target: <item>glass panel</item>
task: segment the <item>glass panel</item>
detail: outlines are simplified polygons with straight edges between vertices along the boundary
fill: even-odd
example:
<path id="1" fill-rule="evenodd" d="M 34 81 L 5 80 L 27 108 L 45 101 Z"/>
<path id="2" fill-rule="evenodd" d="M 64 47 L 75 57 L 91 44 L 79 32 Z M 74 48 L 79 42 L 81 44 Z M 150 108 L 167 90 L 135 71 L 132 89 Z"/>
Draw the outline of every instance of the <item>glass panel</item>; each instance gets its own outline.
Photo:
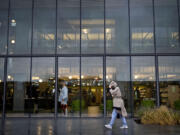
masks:
<path id="1" fill-rule="evenodd" d="M 34 20 L 33 37 L 33 53 L 38 54 L 51 54 L 55 53 L 55 42 L 56 16 L 56 0 L 45 0 L 47 1 L 41 0 L 34 0 Z"/>
<path id="2" fill-rule="evenodd" d="M 30 0 L 11 0 L 10 18 L 9 33 L 9 46 L 8 53 L 11 54 L 30 54 L 31 50 L 31 39 L 32 13 L 32 1 Z M 23 39 L 22 37 L 23 35 Z"/>
<path id="3" fill-rule="evenodd" d="M 34 108 L 33 109 L 33 113 L 37 113 L 41 115 L 39 116 L 49 116 L 50 112 L 53 116 L 54 108 L 54 93 L 53 91 L 55 83 L 55 59 L 53 58 L 46 57 L 42 58 L 38 57 L 40 58 L 33 58 L 32 61 L 32 100 L 33 98 L 32 103 Z M 37 115 L 32 115 L 35 116 Z"/>
<path id="4" fill-rule="evenodd" d="M 130 25 L 131 23 L 131 40 L 132 38 L 131 51 L 134 53 L 153 53 L 154 51 L 154 44 L 153 27 L 153 13 L 152 4 L 152 0 L 130 0 L 130 14 L 131 20 Z"/>
<path id="5" fill-rule="evenodd" d="M 3 106 L 3 90 L 4 86 L 3 88 L 4 84 L 4 58 L 0 58 L 0 117 L 2 112 Z"/>
<path id="6" fill-rule="evenodd" d="M 172 108 L 177 109 L 177 103 L 179 103 L 180 101 L 180 56 L 163 56 L 158 58 L 159 62 L 159 77 L 160 85 L 159 83 L 160 89 L 160 101 L 161 105 L 167 105 L 167 106 Z"/>
<path id="7" fill-rule="evenodd" d="M 134 95 L 134 104 L 135 116 L 137 112 L 137 111 L 142 108 L 147 107 L 151 107 L 155 106 L 156 98 L 155 80 L 155 60 L 153 56 L 148 56 L 144 57 L 138 56 L 134 56 L 136 57 L 132 57 L 132 76 Z"/>
<path id="8" fill-rule="evenodd" d="M 10 1 L 6 0 L 1 0 L 0 9 L 0 54 L 6 54 L 7 44 L 7 39 L 8 23 L 8 2 Z"/>
<path id="9" fill-rule="evenodd" d="M 107 53 L 129 53 L 129 27 L 128 10 L 128 1 L 126 0 L 106 0 L 106 43 Z"/>
<path id="10" fill-rule="evenodd" d="M 162 53 L 176 53 L 180 52 L 179 38 L 178 21 L 178 15 L 177 4 L 177 0 L 155 0 L 155 23 L 156 29 L 155 27 L 156 33 L 156 38 L 157 52 Z"/>
<path id="11" fill-rule="evenodd" d="M 80 84 L 79 80 L 80 76 L 79 71 L 79 62 L 80 64 L 79 58 L 72 57 L 64 58 L 64 57 L 58 59 L 58 78 L 59 82 L 58 99 L 58 112 L 60 112 L 60 116 L 64 116 L 64 112 L 66 116 L 79 116 L 80 108 Z M 64 108 L 64 110 L 62 105 L 64 104 L 62 100 L 60 100 L 64 98 L 62 98 L 63 96 L 66 101 L 65 105 L 67 105 L 67 109 Z M 68 89 L 68 94 L 65 93 L 66 91 Z M 62 87 L 66 87 L 67 89 L 65 89 Z M 61 102 L 61 106 L 60 104 Z"/>
<path id="12" fill-rule="evenodd" d="M 58 0 L 58 23 L 57 21 L 58 25 L 58 44 L 57 49 L 58 53 L 65 54 L 75 54 L 80 53 L 80 0 Z"/>
<path id="13" fill-rule="evenodd" d="M 82 73 L 81 77 L 82 81 L 82 94 L 81 92 L 82 98 L 81 106 L 82 110 L 82 116 L 95 117 L 102 116 L 103 112 L 103 62 L 101 57 L 83 57 L 82 60 Z"/>
<path id="14" fill-rule="evenodd" d="M 129 57 L 107 57 L 106 62 L 106 80 L 107 84 L 106 88 L 108 89 L 108 87 L 111 81 L 116 81 L 121 91 L 124 101 L 127 112 L 130 112 L 131 108 L 130 103 L 130 61 Z M 109 91 L 107 91 L 106 99 L 107 109 L 107 113 L 108 115 L 111 114 L 112 110 L 112 98 L 109 93 Z"/>
<path id="15" fill-rule="evenodd" d="M 104 53 L 104 0 L 82 0 L 82 38 L 82 46 L 81 44 L 82 49 L 82 53 L 86 54 L 87 53 L 92 53 L 90 54 L 97 53 Z"/>
<path id="16" fill-rule="evenodd" d="M 26 113 L 30 112 L 30 104 L 29 100 L 30 96 L 30 58 L 8 58 L 7 77 L 7 82 L 6 101 L 6 112 L 8 113 L 7 116 L 14 117 L 18 116 L 22 116 Z"/>

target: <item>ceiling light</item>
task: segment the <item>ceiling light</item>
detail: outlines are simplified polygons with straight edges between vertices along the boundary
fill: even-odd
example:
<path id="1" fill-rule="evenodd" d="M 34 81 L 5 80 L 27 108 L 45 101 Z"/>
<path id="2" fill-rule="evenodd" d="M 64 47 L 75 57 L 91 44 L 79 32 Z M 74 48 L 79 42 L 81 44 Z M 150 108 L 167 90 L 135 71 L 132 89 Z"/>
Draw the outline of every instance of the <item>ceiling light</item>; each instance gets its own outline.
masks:
<path id="1" fill-rule="evenodd" d="M 12 76 L 8 75 L 8 79 L 11 79 L 11 77 Z"/>
<path id="2" fill-rule="evenodd" d="M 11 20 L 12 23 L 16 23 L 16 20 L 14 19 Z"/>
<path id="3" fill-rule="evenodd" d="M 83 33 L 87 34 L 88 32 L 88 30 L 87 29 L 83 29 Z"/>
<path id="4" fill-rule="evenodd" d="M 106 34 L 107 33 L 111 32 L 111 29 L 107 28 L 106 30 Z"/>
<path id="5" fill-rule="evenodd" d="M 14 44 L 15 44 L 15 40 L 11 40 L 11 43 Z"/>
<path id="6" fill-rule="evenodd" d="M 135 75 L 134 78 L 137 79 L 138 77 L 138 75 Z"/>
<path id="7" fill-rule="evenodd" d="M 39 79 L 40 84 L 42 82 L 44 81 L 41 79 Z"/>

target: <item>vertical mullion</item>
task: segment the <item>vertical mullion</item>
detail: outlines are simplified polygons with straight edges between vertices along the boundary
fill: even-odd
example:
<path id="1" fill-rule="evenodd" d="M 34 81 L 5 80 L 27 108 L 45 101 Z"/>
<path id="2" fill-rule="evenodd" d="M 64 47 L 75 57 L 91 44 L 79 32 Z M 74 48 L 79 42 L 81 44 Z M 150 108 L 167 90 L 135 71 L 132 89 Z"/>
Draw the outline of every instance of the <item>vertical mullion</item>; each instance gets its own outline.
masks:
<path id="1" fill-rule="evenodd" d="M 8 10 L 7 25 L 7 48 L 4 61 L 4 77 L 3 75 L 4 79 L 4 83 L 3 94 L 3 104 L 2 119 L 3 124 L 5 119 L 6 115 L 5 113 L 6 107 L 6 95 L 7 81 L 7 65 L 8 55 L 7 57 L 8 53 L 9 39 L 9 28 L 10 14 L 10 2 L 12 1 L 9 0 L 8 5 Z"/>
<path id="2" fill-rule="evenodd" d="M 58 90 L 58 64 L 57 49 L 57 26 L 58 28 L 57 23 L 58 9 L 58 0 L 56 0 L 56 14 L 55 12 L 56 16 L 56 23 L 55 21 L 56 26 L 54 27 L 56 27 L 55 38 L 55 98 L 54 102 L 55 100 L 54 106 L 55 104 L 55 109 L 54 112 L 55 110 L 54 114 L 56 119 L 58 116 L 58 111 L 57 107 L 58 103 L 57 105 Z"/>
<path id="3" fill-rule="evenodd" d="M 82 0 L 78 1 L 80 2 L 80 62 L 79 60 L 80 64 L 79 66 L 81 67 L 79 67 L 80 77 L 80 95 L 79 93 L 80 97 L 79 96 L 80 100 L 80 112 L 79 113 L 81 118 L 82 112 L 82 106 L 81 108 L 82 104 L 81 102 L 82 100 L 82 87 L 81 83 L 82 83 L 81 77 L 82 73 L 81 69 L 82 65 L 81 60 L 82 60 L 81 56 L 82 58 L 82 51 L 81 53 L 82 49 L 81 46 L 82 40 L 81 42 L 82 36 L 82 31 L 81 33 L 82 25 L 82 12 L 81 14 L 82 10 Z"/>
<path id="4" fill-rule="evenodd" d="M 106 7 L 106 0 L 104 0 L 104 49 L 103 64 L 103 90 L 104 104 L 104 115 L 102 116 L 106 117 L 106 9 L 105 11 Z"/>
<path id="5" fill-rule="evenodd" d="M 154 44 L 155 56 L 154 60 L 155 58 L 155 75 L 156 79 L 155 77 L 156 85 L 156 106 L 158 106 L 159 108 L 160 104 L 160 100 L 159 85 L 159 76 L 158 61 L 157 49 L 156 46 L 157 48 L 156 43 L 156 26 L 155 21 L 156 23 L 155 16 L 155 2 L 154 1 L 156 0 L 152 0 L 153 12 L 153 25 L 154 39 Z"/>
<path id="6" fill-rule="evenodd" d="M 58 94 L 58 57 L 55 57 L 55 111 L 54 109 L 55 112 L 54 114 L 56 119 L 58 116 L 58 111 L 57 106 L 58 108 L 58 101 L 57 103 L 58 98 L 57 100 Z"/>
<path id="7" fill-rule="evenodd" d="M 129 27 L 129 54 L 130 54 L 129 58 L 130 62 L 129 60 L 130 67 L 129 71 L 130 69 L 130 93 L 131 99 L 130 97 L 131 111 L 131 117 L 135 116 L 134 115 L 134 104 L 133 89 L 132 74 L 132 60 L 131 62 L 132 57 L 131 54 L 132 56 L 131 49 L 131 24 L 130 9 L 130 0 L 128 0 L 128 19 L 129 23 L 128 21 Z"/>
<path id="8" fill-rule="evenodd" d="M 32 57 L 33 43 L 33 36 L 34 32 L 33 34 L 34 28 L 34 0 L 32 0 L 32 12 L 30 13 L 32 13 L 31 17 L 32 15 L 31 20 L 31 52 L 30 56 L 31 54 L 30 61 L 30 94 L 29 105 L 32 101 Z M 31 118 L 31 111 L 29 114 L 29 118 Z"/>
<path id="9" fill-rule="evenodd" d="M 3 105 L 2 118 L 2 122 L 4 122 L 6 115 L 5 114 L 6 106 L 6 102 L 5 104 L 6 100 L 6 95 L 7 81 L 7 59 L 8 61 L 7 57 L 7 55 L 4 60 L 4 77 L 3 75 L 4 79 L 3 77 L 4 81 L 3 96 Z"/>

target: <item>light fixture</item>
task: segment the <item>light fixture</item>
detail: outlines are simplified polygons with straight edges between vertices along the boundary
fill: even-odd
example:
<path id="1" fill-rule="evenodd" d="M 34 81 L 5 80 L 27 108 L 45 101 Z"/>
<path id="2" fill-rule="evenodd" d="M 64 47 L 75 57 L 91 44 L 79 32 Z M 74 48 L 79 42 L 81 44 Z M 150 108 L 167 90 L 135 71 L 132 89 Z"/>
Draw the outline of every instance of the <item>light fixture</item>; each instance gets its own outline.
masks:
<path id="1" fill-rule="evenodd" d="M 44 81 L 41 79 L 39 79 L 40 84 L 42 82 Z"/>
<path id="2" fill-rule="evenodd" d="M 106 31 L 106 33 L 110 33 L 111 31 L 111 29 L 107 28 Z"/>
<path id="3" fill-rule="evenodd" d="M 137 79 L 138 77 L 138 75 L 135 75 L 134 78 Z"/>
<path id="4" fill-rule="evenodd" d="M 107 80 L 109 78 L 107 74 L 106 77 Z"/>
<path id="5" fill-rule="evenodd" d="M 36 76 L 32 76 L 32 80 L 39 80 L 40 78 Z"/>
<path id="6" fill-rule="evenodd" d="M 8 75 L 8 79 L 11 79 L 11 77 L 12 76 Z"/>
<path id="7" fill-rule="evenodd" d="M 16 23 L 16 20 L 14 19 L 11 20 L 12 23 Z"/>
<path id="8" fill-rule="evenodd" d="M 72 76 L 69 76 L 69 79 L 72 79 Z"/>
<path id="9" fill-rule="evenodd" d="M 11 43 L 14 44 L 15 44 L 15 40 L 11 40 Z"/>
<path id="10" fill-rule="evenodd" d="M 81 30 L 83 31 L 83 33 L 87 34 L 88 32 L 88 30 L 86 29 Z"/>
<path id="11" fill-rule="evenodd" d="M 83 79 L 84 77 L 82 74 L 81 78 Z"/>
<path id="12" fill-rule="evenodd" d="M 16 21 L 17 20 L 13 19 L 11 21 L 11 26 L 14 27 L 16 26 Z"/>
<path id="13" fill-rule="evenodd" d="M 0 80 L 0 84 L 2 81 L 3 80 Z"/>

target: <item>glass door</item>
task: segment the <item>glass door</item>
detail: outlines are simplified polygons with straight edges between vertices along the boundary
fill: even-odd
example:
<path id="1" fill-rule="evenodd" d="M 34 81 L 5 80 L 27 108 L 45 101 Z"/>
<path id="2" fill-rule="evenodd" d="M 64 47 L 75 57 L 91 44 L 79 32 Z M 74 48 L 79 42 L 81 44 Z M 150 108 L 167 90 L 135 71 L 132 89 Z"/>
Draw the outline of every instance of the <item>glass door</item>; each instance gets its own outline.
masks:
<path id="1" fill-rule="evenodd" d="M 82 116 L 87 117 L 96 117 L 103 116 L 103 77 L 103 58 L 101 57 L 82 57 L 82 62 L 81 60 L 82 65 L 81 70 L 81 96 L 82 94 L 81 101 Z"/>
<path id="2" fill-rule="evenodd" d="M 67 116 L 79 117 L 80 115 L 80 69 L 80 58 L 78 57 L 59 57 L 58 60 L 58 81 L 57 100 L 58 116 L 62 117 Z"/>

